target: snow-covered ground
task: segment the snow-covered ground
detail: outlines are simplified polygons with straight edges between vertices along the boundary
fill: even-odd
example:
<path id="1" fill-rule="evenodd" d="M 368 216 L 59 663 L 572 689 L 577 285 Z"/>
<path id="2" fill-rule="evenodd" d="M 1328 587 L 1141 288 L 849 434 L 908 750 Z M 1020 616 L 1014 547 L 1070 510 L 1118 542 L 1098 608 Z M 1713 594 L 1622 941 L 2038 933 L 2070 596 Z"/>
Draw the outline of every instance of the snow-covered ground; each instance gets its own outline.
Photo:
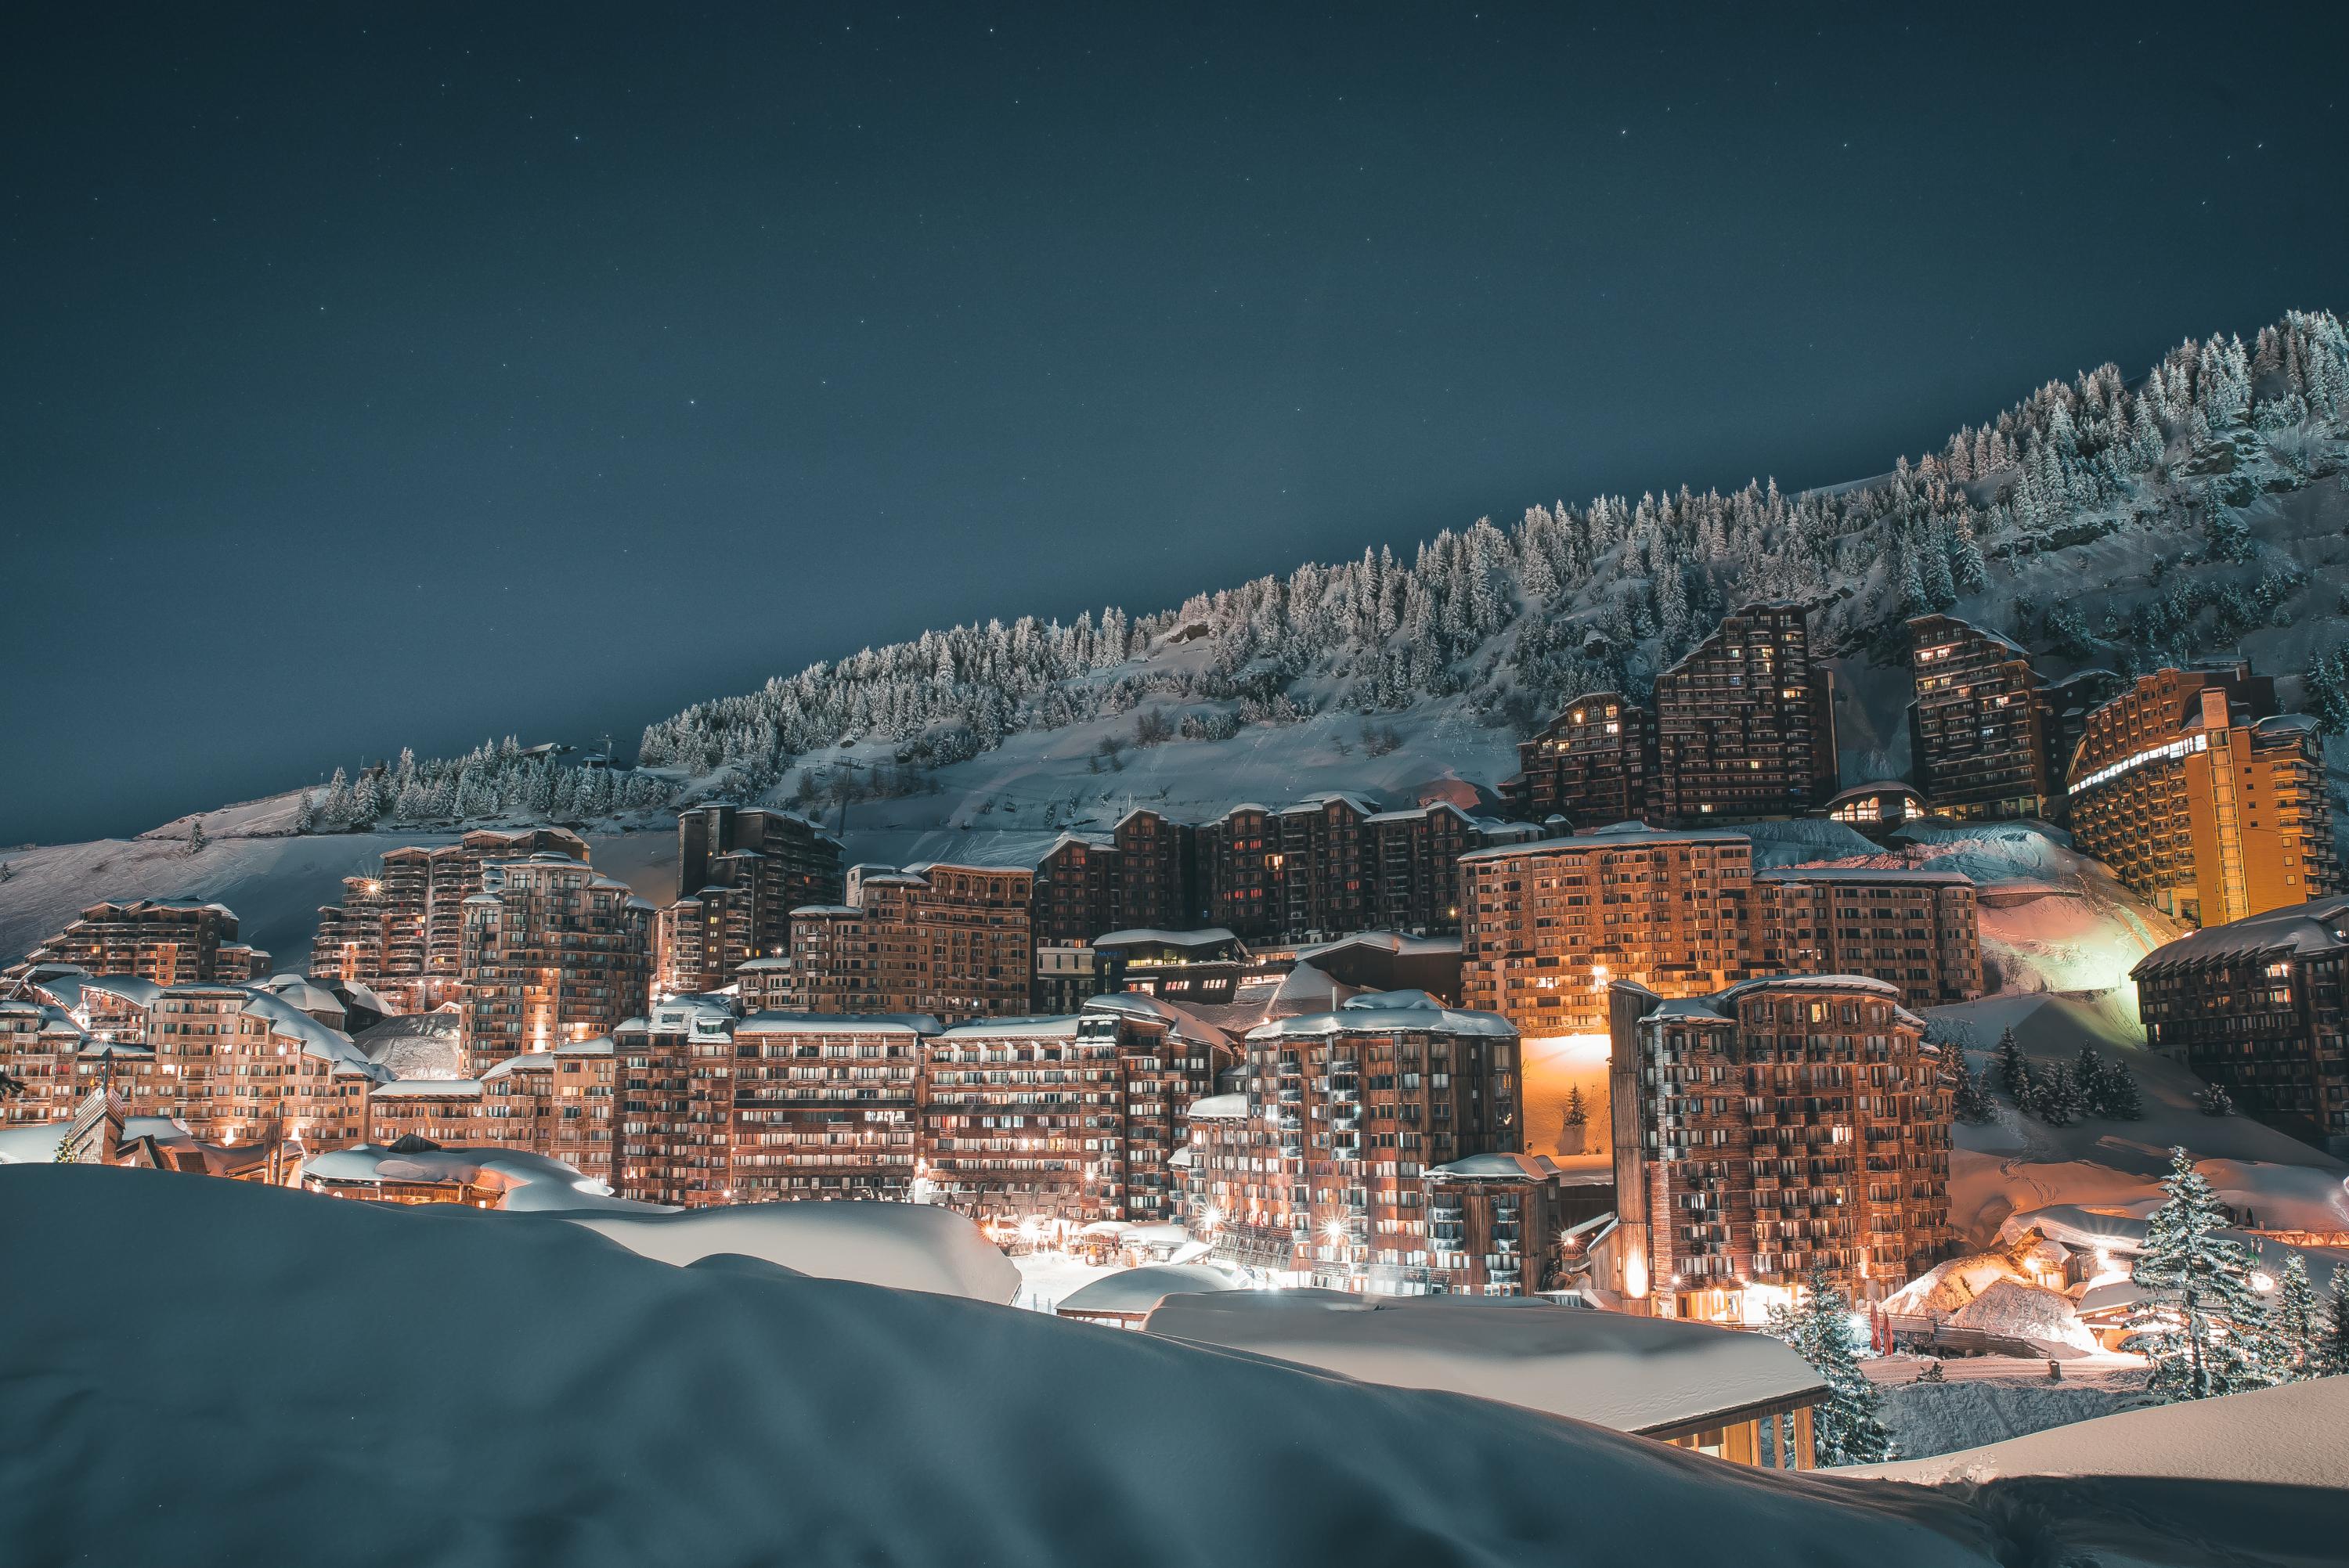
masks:
<path id="1" fill-rule="evenodd" d="M 1636 1563 L 1694 1531 L 1753 1564 L 1808 1568 L 1982 1568 L 2018 1562 L 2199 1563 L 2271 1560 L 2303 1522 L 2247 1489 L 2173 1518 L 2127 1482 L 2069 1482 L 2061 1511 L 2014 1508 L 1998 1482 L 1970 1491 L 1761 1471 L 1580 1423 L 1459 1395 L 1377 1387 L 1272 1361 L 942 1296 L 797 1275 L 736 1256 L 671 1267 L 548 1217 L 388 1209 L 236 1183 L 45 1165 L 0 1171 L 15 1287 L 0 1295 L 0 1538 L 21 1561 L 400 1563 L 562 1563 L 567 1568 L 753 1563 L 1196 1564 Z M 2097 1467 L 2337 1487 L 2347 1381 L 2278 1391 L 2276 1406 L 2173 1413 L 2139 1439 L 2095 1444 Z"/>
<path id="2" fill-rule="evenodd" d="M 2141 1358 L 2114 1355 L 2064 1359 L 2061 1382 L 2047 1379 L 2044 1362 L 1999 1357 L 1953 1357 L 1941 1361 L 1942 1382 L 1918 1382 L 1930 1359 L 1903 1356 L 1863 1361 L 1861 1369 L 1883 1389 L 1882 1418 L 1902 1457 L 1918 1459 L 2002 1441 L 2047 1429 L 2111 1414 L 2143 1402 L 2147 1369 Z"/>
<path id="3" fill-rule="evenodd" d="M 2009 1213 L 2064 1203 L 2121 1207 L 2141 1214 L 2160 1200 L 2158 1186 L 2173 1146 L 2188 1147 L 2230 1205 L 2254 1211 L 2264 1227 L 2330 1231 L 2349 1229 L 2349 1165 L 2245 1117 L 2204 1117 L 2192 1102 L 2200 1082 L 2183 1068 L 2141 1047 L 2141 1037 L 2112 996 L 2095 1000 L 2028 995 L 1998 996 L 1928 1014 L 1945 1026 L 1961 1023 L 1971 1033 L 1969 1060 L 1977 1074 L 1990 1074 L 1993 1047 L 2008 1026 L 2032 1062 L 2072 1062 L 2085 1044 L 2127 1063 L 2141 1087 L 2146 1117 L 2138 1121 L 2085 1120 L 2060 1130 L 2022 1114 L 2002 1095 L 1995 1121 L 1981 1126 L 1957 1125 L 1951 1156 L 1951 1214 L 1962 1240 L 1986 1245 Z"/>
<path id="4" fill-rule="evenodd" d="M 240 918 L 240 939 L 271 952 L 278 968 L 305 970 L 319 906 L 340 902 L 344 877 L 376 874 L 386 850 L 454 842 L 457 833 L 408 831 L 295 836 L 291 833 L 292 795 L 202 814 L 208 842 L 191 855 L 188 818 L 131 839 L 0 851 L 9 875 L 0 885 L 0 962 L 11 960 L 58 931 L 89 904 L 105 899 L 195 898 L 224 903 Z M 673 820 L 637 830 L 586 832 L 593 863 L 662 904 L 676 898 L 677 833 Z"/>
<path id="5" fill-rule="evenodd" d="M 1920 1494 L 1761 1480 L 1704 1457 L 1476 1399 L 1394 1389 L 967 1301 L 792 1275 L 740 1260 L 681 1269 L 639 1257 L 563 1222 L 523 1216 L 393 1211 L 232 1183 L 102 1170 L 26 1168 L 0 1175 L 11 1223 L 11 1269 L 40 1286 L 0 1295 L 0 1450 L 15 1456 L 0 1481 L 0 1535 L 24 1561 L 279 1563 L 331 1555 L 346 1563 L 719 1564 L 753 1562 L 1050 1564 L 1635 1560 L 1664 1518 L 1692 1516 L 1792 1563 L 1983 1568 L 1980 1524 L 1965 1505 Z"/>
<path id="6" fill-rule="evenodd" d="M 2339 1530 L 2349 1511 L 2349 1377 L 2305 1380 L 2246 1394 L 2129 1410 L 1986 1446 L 1865 1468 L 1857 1473 L 1931 1482 L 2028 1476 L 2120 1476 L 2313 1488 L 2337 1494 L 2328 1499 L 2335 1528 L 2333 1555 L 2309 1560 L 2342 1562 Z"/>

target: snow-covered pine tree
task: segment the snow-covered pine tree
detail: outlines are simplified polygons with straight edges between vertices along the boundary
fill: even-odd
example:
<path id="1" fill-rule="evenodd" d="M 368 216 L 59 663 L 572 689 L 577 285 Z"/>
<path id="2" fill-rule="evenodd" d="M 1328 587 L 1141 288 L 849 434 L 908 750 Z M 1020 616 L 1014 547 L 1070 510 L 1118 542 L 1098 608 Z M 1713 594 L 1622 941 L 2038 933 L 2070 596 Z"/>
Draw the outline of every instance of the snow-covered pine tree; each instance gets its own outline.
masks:
<path id="1" fill-rule="evenodd" d="M 344 769 L 337 767 L 331 777 L 325 798 L 317 811 L 318 825 L 328 831 L 343 831 L 352 824 L 353 802 L 349 782 Z"/>
<path id="2" fill-rule="evenodd" d="M 2322 1315 L 2308 1274 L 2305 1256 L 2295 1249 L 2288 1255 L 2280 1273 L 2270 1313 L 2271 1329 L 2288 1377 L 2316 1376 L 2323 1335 Z"/>
<path id="3" fill-rule="evenodd" d="M 2072 1078 L 2080 1099 L 2084 1117 L 2105 1115 L 2104 1086 L 2106 1069 L 2101 1055 L 2092 1044 L 2084 1044 L 2073 1066 Z"/>
<path id="4" fill-rule="evenodd" d="M 1972 1072 L 1963 1051 L 1956 1049 L 1956 1083 L 1953 1097 L 1953 1114 L 1959 1121 L 1971 1125 L 1983 1125 L 1992 1120 L 1995 1113 L 1994 1106 L 1980 1078 Z"/>
<path id="5" fill-rule="evenodd" d="M 2140 1088 L 2126 1060 L 2117 1057 L 2105 1067 L 2102 1080 L 2102 1109 L 2097 1113 L 2108 1119 L 2129 1121 L 2141 1120 L 2145 1115 Z"/>
<path id="6" fill-rule="evenodd" d="M 2220 1233 L 2228 1225 L 2227 1216 L 2183 1147 L 2173 1149 L 2170 1172 L 2161 1183 L 2165 1202 L 2148 1219 L 2145 1248 L 2135 1262 L 2131 1279 L 2148 1295 L 2129 1321 L 2137 1346 L 2153 1364 L 2148 1391 L 2164 1399 L 2199 1398 L 2264 1387 L 2274 1380 L 2274 1354 L 2264 1307 L 2251 1281 L 2253 1253 Z"/>
<path id="7" fill-rule="evenodd" d="M 1823 1264 L 1816 1264 L 1795 1307 L 1771 1307 L 1767 1330 L 1791 1346 L 1825 1380 L 1829 1393 L 1814 1410 L 1814 1439 L 1819 1465 L 1831 1466 L 1878 1462 L 1897 1456 L 1880 1417 L 1881 1397 L 1874 1383 L 1860 1370 L 1852 1341 L 1848 1301 Z"/>
<path id="8" fill-rule="evenodd" d="M 1570 1088 L 1569 1094 L 1563 1114 L 1563 1124 L 1569 1128 L 1587 1126 L 1588 1119 L 1587 1101 L 1578 1085 Z"/>
<path id="9" fill-rule="evenodd" d="M 2029 1078 L 2028 1066 L 2011 1026 L 2003 1029 L 1995 1047 L 1996 1057 L 1997 1086 L 1999 1089 L 2020 1101 L 2024 1095 Z"/>
<path id="10" fill-rule="evenodd" d="M 2052 1127 L 2068 1127 L 2081 1120 L 2085 1113 L 2085 1106 L 2075 1075 L 2066 1064 L 2059 1062 L 2046 1066 L 2033 1080 L 2033 1110 Z"/>
<path id="11" fill-rule="evenodd" d="M 2231 1097 L 2222 1085 L 2211 1082 L 2195 1096 L 2195 1103 L 2203 1115 L 2214 1117 L 2232 1116 L 2235 1108 Z"/>
<path id="12" fill-rule="evenodd" d="M 2349 1279 L 2344 1279 L 2337 1270 L 2318 1350 L 2318 1366 L 2320 1376 L 2349 1376 Z"/>
<path id="13" fill-rule="evenodd" d="M 295 814 L 295 831 L 298 834 L 308 834 L 316 830 L 316 805 L 311 791 L 305 788 L 298 793 Z"/>

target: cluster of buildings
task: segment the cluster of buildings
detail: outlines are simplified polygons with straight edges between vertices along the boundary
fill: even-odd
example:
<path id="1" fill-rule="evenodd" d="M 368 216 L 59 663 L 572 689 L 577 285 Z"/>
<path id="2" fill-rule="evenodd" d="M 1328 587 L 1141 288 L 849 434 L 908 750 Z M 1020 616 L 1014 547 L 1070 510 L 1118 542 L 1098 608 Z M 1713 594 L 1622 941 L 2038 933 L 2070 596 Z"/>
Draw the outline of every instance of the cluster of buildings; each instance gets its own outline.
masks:
<path id="1" fill-rule="evenodd" d="M 1974 885 L 1954 872 L 1812 865 L 1757 869 L 1751 822 L 1826 816 L 1879 836 L 1914 817 L 2053 819 L 2160 908 L 2205 928 L 2137 968 L 2151 1041 L 2280 1126 L 2349 1149 L 2349 1032 L 2340 975 L 2349 940 L 2315 739 L 2241 664 L 2044 682 L 2014 644 L 1944 615 L 1911 621 L 1913 779 L 1838 789 L 1832 675 L 1813 655 L 1800 606 L 1744 607 L 1658 680 L 1652 703 L 1588 693 L 1521 747 L 1508 824 L 1477 815 L 1474 791 L 1393 811 L 1344 792 L 1187 823 L 1134 810 L 1104 833 L 1064 833 L 1031 864 L 847 865 L 839 839 L 792 812 L 716 802 L 680 813 L 677 898 L 660 909 L 590 865 L 587 843 L 563 828 L 475 831 L 449 845 L 397 849 L 321 913 L 307 975 L 276 975 L 218 903 L 98 903 L 21 965 L 0 1014 L 0 1068 L 20 1085 L 0 1119 L 69 1123 L 99 1151 L 274 1181 L 338 1148 L 486 1146 L 557 1161 L 622 1196 L 683 1207 L 782 1199 L 860 1198 L 940 1202 L 1012 1236 L 1079 1236 L 1102 1222 L 1182 1222 L 1200 1245 L 1283 1282 L 1398 1292 L 1530 1293 L 1566 1270 L 1663 1315 L 1753 1320 L 1821 1264 L 1863 1300 L 1883 1295 L 1946 1251 L 1950 1080 L 1916 1011 L 1980 995 L 1984 979 Z M 1604 1044 L 1603 1158 L 1528 1153 L 1526 1050 L 1575 1037 Z M 402 1202 L 436 1194 L 336 1178 L 326 1186 Z M 420 1069 L 398 1054 L 423 1038 L 443 1052 Z"/>

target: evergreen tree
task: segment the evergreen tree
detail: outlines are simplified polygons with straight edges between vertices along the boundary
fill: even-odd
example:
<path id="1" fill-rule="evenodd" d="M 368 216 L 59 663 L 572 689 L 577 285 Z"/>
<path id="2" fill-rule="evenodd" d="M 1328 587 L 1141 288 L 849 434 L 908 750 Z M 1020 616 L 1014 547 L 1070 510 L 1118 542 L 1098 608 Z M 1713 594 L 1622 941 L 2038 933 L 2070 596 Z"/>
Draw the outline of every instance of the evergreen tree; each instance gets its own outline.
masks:
<path id="1" fill-rule="evenodd" d="M 2271 1312 L 2272 1331 L 2287 1377 L 2313 1376 L 2321 1363 L 2325 1326 L 2308 1274 L 2305 1256 L 2295 1250 L 2287 1257 L 2280 1275 Z"/>
<path id="2" fill-rule="evenodd" d="M 1959 1121 L 1971 1125 L 1983 1125 L 1994 1119 L 1994 1108 L 1979 1078 L 1971 1070 L 1962 1050 L 1957 1050 L 1957 1079 L 1953 1098 L 1953 1114 Z"/>
<path id="3" fill-rule="evenodd" d="M 2117 1057 L 2105 1068 L 2102 1082 L 2102 1109 L 2099 1114 L 2109 1119 L 2133 1121 L 2143 1119 L 2144 1110 L 2140 1088 L 2126 1061 Z"/>
<path id="4" fill-rule="evenodd" d="M 2273 1380 L 2273 1349 L 2267 1333 L 2266 1312 L 2251 1282 L 2253 1254 L 2220 1233 L 2228 1226 L 2225 1213 L 2183 1148 L 2175 1148 L 2169 1175 L 2160 1183 L 2167 1201 L 2148 1219 L 2145 1248 L 2133 1265 L 2132 1281 L 2149 1295 L 2130 1320 L 2137 1345 L 2154 1366 L 2148 1390 L 2165 1399 L 2199 1398 L 2264 1387 Z"/>
<path id="5" fill-rule="evenodd" d="M 1587 1101 L 1578 1085 L 1570 1088 L 1569 1094 L 1563 1115 L 1563 1125 L 1571 1128 L 1586 1126 L 1588 1119 Z"/>
<path id="6" fill-rule="evenodd" d="M 2060 1062 L 2046 1067 L 2033 1081 L 2033 1109 L 2051 1126 L 2059 1128 L 2072 1125 L 2082 1119 L 2085 1112 L 2084 1099 L 2075 1075 L 2069 1067 Z"/>
<path id="7" fill-rule="evenodd" d="M 2027 1065 L 2012 1026 L 2003 1030 L 1995 1048 L 1999 1089 L 2020 1101 L 2025 1095 L 2029 1076 Z"/>
<path id="8" fill-rule="evenodd" d="M 2212 1083 L 2207 1085 L 2195 1098 L 2196 1106 L 2206 1116 L 2223 1117 L 2234 1114 L 2234 1106 L 2231 1097 L 2222 1085 Z"/>
<path id="9" fill-rule="evenodd" d="M 2102 1058 L 2093 1044 L 2084 1044 L 2073 1066 L 2072 1078 L 2081 1101 L 2083 1117 L 2105 1115 L 2105 1084 L 2106 1069 Z"/>
<path id="10" fill-rule="evenodd" d="M 331 777 L 325 799 L 317 812 L 318 825 L 327 831 L 340 831 L 351 826 L 353 803 L 349 782 L 344 769 L 337 767 Z"/>
<path id="11" fill-rule="evenodd" d="M 2345 1279 L 2336 1271 L 2334 1286 L 2317 1352 L 2317 1365 L 2320 1375 L 2330 1376 L 2349 1375 L 2349 1279 Z"/>
<path id="12" fill-rule="evenodd" d="M 193 820 L 190 836 L 188 852 L 191 857 L 202 851 L 210 841 L 204 831 L 202 819 L 199 816 Z"/>
<path id="13" fill-rule="evenodd" d="M 57 1146 L 54 1157 L 54 1162 L 59 1164 L 72 1164 L 78 1162 L 69 1137 L 61 1137 Z"/>
<path id="14" fill-rule="evenodd" d="M 316 807 L 311 792 L 305 788 L 298 794 L 295 818 L 295 831 L 298 834 L 310 834 L 316 830 Z"/>
<path id="15" fill-rule="evenodd" d="M 1815 1264 L 1799 1305 L 1791 1308 L 1773 1306 L 1767 1330 L 1786 1342 L 1824 1378 L 1829 1393 L 1814 1411 L 1814 1438 L 1819 1464 L 1828 1466 L 1878 1462 L 1897 1456 L 1880 1418 L 1881 1393 L 1859 1368 L 1851 1338 L 1848 1301 L 1823 1264 Z"/>

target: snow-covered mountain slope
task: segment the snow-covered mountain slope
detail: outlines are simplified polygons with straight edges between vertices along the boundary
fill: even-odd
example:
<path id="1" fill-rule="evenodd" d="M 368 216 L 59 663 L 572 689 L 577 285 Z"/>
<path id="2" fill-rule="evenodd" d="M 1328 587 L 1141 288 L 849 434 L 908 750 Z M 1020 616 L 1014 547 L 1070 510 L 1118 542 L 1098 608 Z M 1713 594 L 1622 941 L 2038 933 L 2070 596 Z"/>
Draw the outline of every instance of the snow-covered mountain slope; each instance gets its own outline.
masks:
<path id="1" fill-rule="evenodd" d="M 1455 1564 L 1643 1561 L 1695 1521 L 1747 1563 L 1822 1568 L 1982 1568 L 1998 1562 L 2072 1560 L 2142 1525 L 2089 1484 L 2062 1517 L 2015 1517 L 1992 1491 L 1966 1496 L 1884 1481 L 1782 1476 L 1467 1396 L 1377 1387 L 1286 1365 L 961 1300 L 792 1275 L 742 1260 L 672 1268 L 549 1217 L 384 1209 L 240 1184 L 93 1169 L 28 1167 L 0 1172 L 16 1276 L 34 1285 L 0 1294 L 0 1535 L 26 1561 L 288 1563 L 330 1553 L 347 1563 L 735 1564 L 755 1563 L 1300 1564 L 1402 1562 Z M 2212 1538 L 2188 1522 L 2175 1555 L 2132 1561 L 2204 1562 Z M 2230 1527 L 2247 1549 L 2271 1545 L 2244 1507 Z"/>
<path id="2" fill-rule="evenodd" d="M 243 940 L 271 952 L 280 968 L 306 969 L 319 906 L 340 902 L 343 878 L 377 873 L 383 851 L 402 845 L 453 842 L 455 833 L 412 830 L 298 836 L 290 831 L 295 797 L 291 793 L 202 814 L 205 842 L 191 850 L 190 817 L 135 837 L 0 851 L 0 962 L 15 959 L 100 899 L 187 898 L 222 902 L 237 913 Z M 674 899 L 677 839 L 673 818 L 611 821 L 585 835 L 595 864 L 660 903 Z"/>
<path id="3" fill-rule="evenodd" d="M 2263 1227 L 2325 1231 L 2349 1230 L 2349 1165 L 2243 1116 L 2203 1116 L 2193 1102 L 2200 1081 L 2166 1058 L 2145 1050 L 2125 993 L 2090 999 L 2014 994 L 1930 1012 L 1940 1033 L 1961 1025 L 1970 1065 L 1978 1075 L 1989 1075 L 2000 1035 L 2011 1026 L 2027 1058 L 2034 1064 L 2072 1063 L 2083 1046 L 2093 1045 L 2105 1057 L 2125 1059 L 2140 1085 L 2146 1116 L 2137 1122 L 2090 1119 L 2062 1129 L 2020 1113 L 2008 1097 L 1996 1094 L 1997 1119 L 1982 1126 L 1957 1125 L 1951 1156 L 1951 1218 L 1961 1237 L 1973 1245 L 1987 1245 L 2009 1214 L 2059 1204 L 2112 1208 L 2142 1215 L 2162 1201 L 2158 1187 L 2173 1146 L 2189 1149 L 2224 1202 L 2255 1213 Z"/>
<path id="4" fill-rule="evenodd" d="M 1817 638 L 1846 664 L 1847 777 L 1898 774 L 1905 756 L 1898 623 L 1920 609 L 1954 609 L 2028 642 L 2063 673 L 2090 664 L 2129 665 L 2241 646 L 2273 667 L 2296 674 L 2343 640 L 2344 438 L 2349 438 L 2349 336 L 2330 315 L 2292 315 L 2244 345 L 2224 336 L 2184 344 L 2138 382 L 2109 365 L 2040 389 L 1992 420 L 1876 479 L 1788 496 L 1759 482 L 1730 494 L 1678 492 L 1530 508 L 1518 523 L 1438 532 L 1407 562 L 1384 552 L 1302 567 L 1149 614 L 955 627 L 774 678 L 758 692 L 701 703 L 647 727 L 642 758 L 737 788 L 825 786 L 841 746 L 916 774 L 982 754 L 1019 735 L 1061 733 L 1099 720 L 1131 738 L 1169 731 L 1212 741 L 1331 714 L 1358 724 L 1438 699 L 1457 723 L 1512 736 L 1579 690 L 1609 685 L 1638 693 L 1736 603 L 1793 598 L 1818 606 Z M 1087 746 L 1056 748 L 1082 762 Z"/>

